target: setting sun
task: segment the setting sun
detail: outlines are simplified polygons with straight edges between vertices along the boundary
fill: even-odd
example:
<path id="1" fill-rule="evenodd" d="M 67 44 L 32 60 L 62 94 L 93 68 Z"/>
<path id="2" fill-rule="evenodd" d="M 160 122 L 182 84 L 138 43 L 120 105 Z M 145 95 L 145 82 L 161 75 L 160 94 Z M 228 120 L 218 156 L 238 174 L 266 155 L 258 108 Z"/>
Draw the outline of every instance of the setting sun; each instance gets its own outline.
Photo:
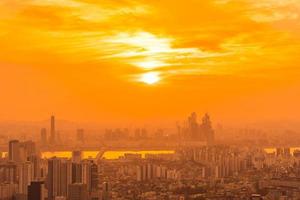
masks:
<path id="1" fill-rule="evenodd" d="M 145 83 L 151 85 L 156 83 L 160 81 L 160 78 L 158 73 L 156 72 L 150 72 L 143 74 L 140 80 Z"/>

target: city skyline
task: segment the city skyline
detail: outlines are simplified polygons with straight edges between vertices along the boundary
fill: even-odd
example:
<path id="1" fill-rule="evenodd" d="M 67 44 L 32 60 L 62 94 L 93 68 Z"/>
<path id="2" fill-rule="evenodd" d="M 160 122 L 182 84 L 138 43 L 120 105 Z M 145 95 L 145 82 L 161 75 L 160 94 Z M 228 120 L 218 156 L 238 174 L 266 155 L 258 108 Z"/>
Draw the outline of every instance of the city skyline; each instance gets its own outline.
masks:
<path id="1" fill-rule="evenodd" d="M 0 0 L 0 200 L 300 200 L 300 94 L 300 0 Z"/>

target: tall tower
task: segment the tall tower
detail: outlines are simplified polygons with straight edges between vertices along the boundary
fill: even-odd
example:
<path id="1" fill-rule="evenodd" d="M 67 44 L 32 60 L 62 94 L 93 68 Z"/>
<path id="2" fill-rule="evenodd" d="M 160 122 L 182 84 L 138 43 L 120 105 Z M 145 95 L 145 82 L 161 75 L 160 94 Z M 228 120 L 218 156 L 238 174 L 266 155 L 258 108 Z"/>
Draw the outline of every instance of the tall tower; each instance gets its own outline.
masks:
<path id="1" fill-rule="evenodd" d="M 50 140 L 53 145 L 55 142 L 55 116 L 52 115 L 51 117 L 51 121 L 50 134 Z"/>

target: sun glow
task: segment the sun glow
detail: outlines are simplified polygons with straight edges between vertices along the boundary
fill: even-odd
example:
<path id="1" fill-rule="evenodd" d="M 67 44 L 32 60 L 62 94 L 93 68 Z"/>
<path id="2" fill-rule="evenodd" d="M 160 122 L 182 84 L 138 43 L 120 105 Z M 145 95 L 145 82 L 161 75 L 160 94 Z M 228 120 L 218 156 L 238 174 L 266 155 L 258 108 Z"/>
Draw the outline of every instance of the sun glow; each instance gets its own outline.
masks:
<path id="1" fill-rule="evenodd" d="M 154 84 L 160 81 L 159 73 L 157 72 L 150 72 L 142 74 L 141 79 L 140 77 L 140 81 L 150 85 Z"/>
<path id="2" fill-rule="evenodd" d="M 140 67 L 144 69 L 154 69 L 160 67 L 165 66 L 168 64 L 161 61 L 149 60 L 151 61 L 144 61 L 132 63 L 135 65 Z"/>

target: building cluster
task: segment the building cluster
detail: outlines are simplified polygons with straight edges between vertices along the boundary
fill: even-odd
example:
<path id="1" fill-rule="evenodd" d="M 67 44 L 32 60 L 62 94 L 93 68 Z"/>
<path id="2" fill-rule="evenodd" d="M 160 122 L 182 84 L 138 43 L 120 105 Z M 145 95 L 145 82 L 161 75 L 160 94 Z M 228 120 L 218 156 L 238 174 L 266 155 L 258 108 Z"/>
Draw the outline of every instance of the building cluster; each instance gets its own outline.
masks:
<path id="1" fill-rule="evenodd" d="M 188 118 L 182 127 L 178 126 L 179 137 L 185 140 L 190 141 L 202 141 L 208 144 L 213 144 L 214 140 L 214 132 L 210 118 L 209 114 L 205 114 L 202 119 L 202 123 L 198 123 L 197 116 L 197 115 L 194 111 Z"/>
<path id="2" fill-rule="evenodd" d="M 153 150 L 142 153 L 128 150 L 123 153 L 110 151 L 117 154 L 111 158 L 102 155 L 107 151 L 102 149 L 95 157 L 84 158 L 84 152 L 74 147 L 71 156 L 65 153 L 63 156 L 43 157 L 39 147 L 34 141 L 9 140 L 7 151 L 0 159 L 0 200 L 200 200 L 204 199 L 213 200 L 217 199 L 248 200 L 300 200 L 300 149 L 285 147 L 266 149 L 255 147 L 231 145 L 214 145 L 214 133 L 209 116 L 205 114 L 200 125 L 197 121 L 197 115 L 193 113 L 183 128 L 179 128 L 180 138 L 184 141 L 171 151 L 157 151 Z M 142 143 L 146 142 L 140 138 L 150 138 L 146 129 L 136 129 L 132 137 L 127 129 L 106 130 L 105 139 L 113 140 L 118 137 L 133 138 Z M 51 149 L 57 148 L 58 137 L 55 127 L 55 118 L 51 116 L 50 134 L 48 138 L 46 129 L 41 129 L 41 145 L 50 144 Z M 76 138 L 78 142 L 85 143 L 84 130 L 78 128 Z M 164 135 L 163 130 L 159 130 L 154 134 L 160 138 Z"/>
<path id="3" fill-rule="evenodd" d="M 99 181 L 99 166 L 94 159 L 82 159 L 82 151 L 73 151 L 72 158 L 59 158 L 55 157 L 48 159 L 41 158 L 39 152 L 37 151 L 35 143 L 31 141 L 23 142 L 16 140 L 9 141 L 8 155 L 0 160 L 0 199 L 3 200 L 82 200 L 108 200 L 108 183 Z"/>
<path id="4" fill-rule="evenodd" d="M 149 140 L 153 139 L 154 140 L 158 138 L 163 139 L 165 136 L 163 129 L 158 129 L 151 134 L 149 132 L 146 128 L 138 128 L 131 130 L 127 129 L 129 128 L 120 129 L 122 128 L 118 128 L 114 129 L 106 129 L 104 135 L 104 140 L 112 141 L 125 140 L 132 141 Z"/>
<path id="5" fill-rule="evenodd" d="M 169 199 L 173 200 L 200 199 L 271 199 L 280 200 L 282 199 L 295 200 L 300 198 L 300 189 L 299 185 L 300 175 L 300 169 L 299 154 L 297 151 L 292 154 L 289 148 L 279 148 L 273 153 L 267 153 L 263 149 L 225 146 L 204 146 L 195 148 L 182 148 L 177 150 L 176 153 L 168 156 L 164 155 L 146 156 L 145 159 L 137 155 L 126 155 L 118 160 L 106 160 L 101 163 L 103 171 L 104 179 L 110 180 L 111 186 L 111 198 L 119 200 L 140 199 Z"/>
<path id="6" fill-rule="evenodd" d="M 202 146 L 204 147 L 190 148 L 186 148 L 179 151 L 181 155 L 180 155 L 182 160 L 191 161 L 198 162 L 196 163 L 201 163 L 205 166 L 203 170 L 204 177 L 210 177 L 221 178 L 234 175 L 238 175 L 240 171 L 244 171 L 252 167 L 251 156 L 246 152 L 244 152 L 237 148 L 228 147 L 220 146 Z"/>
<path id="7" fill-rule="evenodd" d="M 129 130 L 127 129 L 122 129 L 116 128 L 118 129 L 106 129 L 104 135 L 104 139 L 109 140 L 113 140 L 128 139 L 130 137 L 129 132 Z"/>
<path id="8" fill-rule="evenodd" d="M 174 200 L 197 199 L 201 198 L 208 199 L 212 199 L 223 196 L 226 196 L 227 190 L 237 193 L 238 188 L 231 189 L 225 188 L 227 185 L 224 180 L 229 180 L 228 185 L 234 185 L 240 188 L 245 193 L 244 196 L 250 196 L 256 193 L 250 189 L 250 184 L 246 184 L 242 185 L 236 182 L 235 178 L 241 177 L 253 168 L 251 156 L 244 152 L 236 148 L 225 147 L 221 146 L 205 146 L 197 148 L 188 148 L 178 149 L 176 153 L 167 155 L 166 154 L 146 155 L 144 159 L 140 155 L 134 154 L 127 154 L 117 160 L 103 160 L 101 164 L 103 179 L 110 180 L 111 188 L 111 198 L 119 200 L 140 199 L 170 199 Z M 219 192 L 215 196 L 215 191 Z M 247 192 L 244 191 L 245 187 Z"/>
<path id="9" fill-rule="evenodd" d="M 300 151 L 287 148 L 277 148 L 270 152 L 263 149 L 220 145 L 213 145 L 194 147 L 179 147 L 173 154 L 149 153 L 144 155 L 137 153 L 126 153 L 117 159 L 105 159 L 101 157 L 84 159 L 82 151 L 74 150 L 71 157 L 60 157 L 42 158 L 34 142 L 30 141 L 21 142 L 17 140 L 10 140 L 7 155 L 0 160 L 0 200 L 7 200 L 186 200 L 209 199 L 256 199 L 295 200 L 300 198 Z"/>
<path id="10" fill-rule="evenodd" d="M 47 130 L 46 128 L 42 128 L 41 130 L 40 141 L 42 145 L 52 144 L 50 145 L 52 145 L 58 142 L 59 137 L 59 133 L 56 131 L 55 126 L 55 116 L 51 116 L 50 123 L 50 134 L 48 137 Z"/>
<path id="11" fill-rule="evenodd" d="M 57 132 L 56 125 L 55 116 L 51 116 L 50 121 L 50 127 L 49 134 L 48 136 L 48 132 L 46 128 L 42 128 L 40 132 L 40 144 L 46 146 L 54 146 L 62 143 L 62 139 L 58 130 Z M 76 144 L 84 144 L 85 142 L 85 133 L 84 129 L 80 128 L 78 129 L 77 129 L 75 138 Z"/>

